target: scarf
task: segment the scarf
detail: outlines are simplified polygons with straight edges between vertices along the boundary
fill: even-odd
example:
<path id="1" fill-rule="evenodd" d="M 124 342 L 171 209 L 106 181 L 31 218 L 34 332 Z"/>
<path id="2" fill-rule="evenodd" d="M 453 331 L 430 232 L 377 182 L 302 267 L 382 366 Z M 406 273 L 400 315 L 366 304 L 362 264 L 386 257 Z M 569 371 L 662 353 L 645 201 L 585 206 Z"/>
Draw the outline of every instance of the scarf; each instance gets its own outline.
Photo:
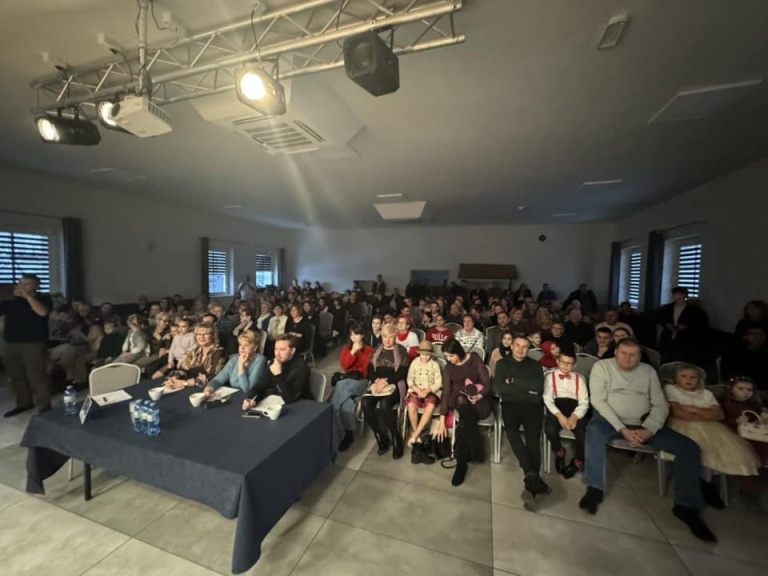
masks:
<path id="1" fill-rule="evenodd" d="M 396 345 L 393 351 L 394 360 L 395 366 L 395 371 L 398 370 L 401 364 L 401 360 L 399 350 L 400 346 Z M 382 350 L 383 350 L 383 346 L 379 346 L 373 355 L 372 363 L 374 370 L 377 368 L 378 360 Z"/>
<path id="2" fill-rule="evenodd" d="M 498 348 L 499 351 L 502 358 L 503 358 L 511 354 L 512 350 L 511 347 L 504 347 L 501 343 Z"/>

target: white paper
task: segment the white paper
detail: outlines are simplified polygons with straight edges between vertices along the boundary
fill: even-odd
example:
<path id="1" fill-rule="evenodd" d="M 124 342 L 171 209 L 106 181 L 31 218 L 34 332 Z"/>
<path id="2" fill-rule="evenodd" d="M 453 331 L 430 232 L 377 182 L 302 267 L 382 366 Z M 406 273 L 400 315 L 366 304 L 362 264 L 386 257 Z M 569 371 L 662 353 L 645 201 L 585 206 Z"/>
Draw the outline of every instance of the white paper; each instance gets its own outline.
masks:
<path id="1" fill-rule="evenodd" d="M 105 406 L 118 403 L 132 399 L 132 396 L 123 390 L 117 390 L 109 393 L 94 395 L 93 400 L 100 406 Z"/>
<path id="2" fill-rule="evenodd" d="M 92 405 L 92 401 L 91 396 L 87 396 L 79 413 L 79 418 L 82 426 L 85 422 L 89 412 Z"/>
<path id="3" fill-rule="evenodd" d="M 178 392 L 184 389 L 184 387 L 176 388 L 172 388 L 168 386 L 164 386 L 163 394 L 166 395 Z"/>
<path id="4" fill-rule="evenodd" d="M 237 393 L 240 389 L 224 386 L 223 386 L 215 390 L 215 399 L 218 400 L 229 397 L 233 394 Z"/>

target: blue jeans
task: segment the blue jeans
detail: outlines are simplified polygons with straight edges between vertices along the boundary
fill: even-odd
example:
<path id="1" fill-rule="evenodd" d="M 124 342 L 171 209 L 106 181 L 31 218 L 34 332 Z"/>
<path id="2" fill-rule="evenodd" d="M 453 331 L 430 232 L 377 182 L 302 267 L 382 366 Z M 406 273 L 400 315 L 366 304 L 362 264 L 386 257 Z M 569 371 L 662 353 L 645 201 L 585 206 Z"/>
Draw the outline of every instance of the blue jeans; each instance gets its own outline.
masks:
<path id="1" fill-rule="evenodd" d="M 345 431 L 354 431 L 356 427 L 356 418 L 355 414 L 356 400 L 365 390 L 368 384 L 367 380 L 344 379 L 339 381 L 334 388 L 330 401 L 333 408 L 333 437 L 334 445 L 338 445 Z"/>
<path id="2" fill-rule="evenodd" d="M 675 502 L 681 505 L 699 509 L 704 504 L 700 486 L 701 454 L 699 446 L 692 440 L 665 426 L 656 432 L 646 443 L 649 446 L 675 455 L 674 469 L 675 473 Z M 584 471 L 585 481 L 588 486 L 604 490 L 606 479 L 606 448 L 609 441 L 623 438 L 604 417 L 595 411 L 587 426 L 586 439 L 585 467 Z M 634 425 L 627 428 L 639 428 Z"/>

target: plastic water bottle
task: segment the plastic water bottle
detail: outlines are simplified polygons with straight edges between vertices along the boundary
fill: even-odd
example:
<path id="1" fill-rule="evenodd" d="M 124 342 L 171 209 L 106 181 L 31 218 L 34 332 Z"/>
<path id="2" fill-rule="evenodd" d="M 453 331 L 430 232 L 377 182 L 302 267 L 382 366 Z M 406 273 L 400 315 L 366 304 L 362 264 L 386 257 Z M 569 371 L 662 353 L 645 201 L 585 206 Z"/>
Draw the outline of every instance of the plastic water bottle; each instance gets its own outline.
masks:
<path id="1" fill-rule="evenodd" d="M 151 436 L 158 435 L 160 431 L 159 424 L 159 417 L 160 419 L 159 408 L 154 401 L 149 404 L 147 412 L 148 416 L 147 434 Z"/>
<path id="2" fill-rule="evenodd" d="M 66 387 L 63 400 L 65 414 L 70 415 L 76 415 L 78 411 L 77 410 L 77 399 L 76 392 L 73 386 L 71 385 Z"/>
<path id="3" fill-rule="evenodd" d="M 138 400 L 136 406 L 136 418 L 134 426 L 135 431 L 141 433 L 145 433 L 146 429 L 146 408 L 144 400 Z"/>
<path id="4" fill-rule="evenodd" d="M 134 431 L 139 432 L 139 409 L 141 400 L 132 400 L 129 405 L 129 409 L 131 421 Z"/>

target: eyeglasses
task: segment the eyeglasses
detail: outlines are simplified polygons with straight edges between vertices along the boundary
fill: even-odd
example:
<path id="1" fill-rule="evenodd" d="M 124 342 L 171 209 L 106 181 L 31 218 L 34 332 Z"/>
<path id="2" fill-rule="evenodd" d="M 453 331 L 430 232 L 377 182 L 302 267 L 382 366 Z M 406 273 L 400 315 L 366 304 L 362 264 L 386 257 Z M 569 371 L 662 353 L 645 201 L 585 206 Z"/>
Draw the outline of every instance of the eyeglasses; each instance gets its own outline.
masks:
<path id="1" fill-rule="evenodd" d="M 575 365 L 575 362 L 573 361 L 561 360 L 559 358 L 558 363 L 563 365 L 566 366 L 571 366 Z"/>

